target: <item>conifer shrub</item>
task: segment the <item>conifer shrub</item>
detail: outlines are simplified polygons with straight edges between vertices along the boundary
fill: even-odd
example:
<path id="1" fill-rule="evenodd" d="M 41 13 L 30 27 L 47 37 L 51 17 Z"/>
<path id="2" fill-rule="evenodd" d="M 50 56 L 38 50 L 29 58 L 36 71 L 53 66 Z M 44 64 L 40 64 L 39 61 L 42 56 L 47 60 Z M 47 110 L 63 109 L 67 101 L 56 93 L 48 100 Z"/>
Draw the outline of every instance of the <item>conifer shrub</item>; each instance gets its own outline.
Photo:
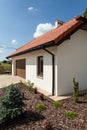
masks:
<path id="1" fill-rule="evenodd" d="M 3 122 L 14 119 L 14 118 L 18 117 L 18 116 L 23 114 L 23 110 L 24 104 L 22 94 L 18 88 L 18 86 L 16 85 L 11 84 L 8 88 L 7 90 L 7 94 L 3 97 L 1 98 L 0 103 L 0 122 Z"/>
<path id="2" fill-rule="evenodd" d="M 76 82 L 75 78 L 73 78 L 73 91 L 74 89 L 73 94 L 73 100 L 76 102 L 78 102 L 79 96 L 79 84 L 80 83 Z"/>

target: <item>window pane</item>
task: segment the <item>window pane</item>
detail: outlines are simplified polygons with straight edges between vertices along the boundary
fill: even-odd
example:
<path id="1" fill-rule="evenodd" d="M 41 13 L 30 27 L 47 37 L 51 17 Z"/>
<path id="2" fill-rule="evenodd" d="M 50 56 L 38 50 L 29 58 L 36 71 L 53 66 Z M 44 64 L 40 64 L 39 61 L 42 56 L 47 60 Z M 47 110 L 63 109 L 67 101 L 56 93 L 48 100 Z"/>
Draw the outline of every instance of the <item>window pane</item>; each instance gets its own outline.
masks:
<path id="1" fill-rule="evenodd" d="M 39 56 L 38 59 L 37 64 L 38 62 L 37 69 L 37 75 L 39 76 L 43 76 L 43 56 Z"/>
<path id="2" fill-rule="evenodd" d="M 43 73 L 43 59 L 41 59 L 40 68 L 41 73 Z"/>

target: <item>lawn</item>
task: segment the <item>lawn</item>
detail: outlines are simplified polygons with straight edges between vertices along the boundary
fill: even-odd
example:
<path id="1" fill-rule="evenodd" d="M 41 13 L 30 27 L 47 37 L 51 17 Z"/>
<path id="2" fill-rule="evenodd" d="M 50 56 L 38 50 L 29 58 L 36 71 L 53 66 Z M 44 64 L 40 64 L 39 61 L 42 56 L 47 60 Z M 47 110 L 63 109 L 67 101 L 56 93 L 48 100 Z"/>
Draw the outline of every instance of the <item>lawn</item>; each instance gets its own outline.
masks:
<path id="1" fill-rule="evenodd" d="M 1 73 L 7 72 L 11 72 L 11 64 L 7 63 L 1 63 L 1 65 L 0 66 L 3 67 L 4 72 Z"/>
<path id="2" fill-rule="evenodd" d="M 20 83 L 18 87 L 24 94 L 24 105 L 25 103 L 24 110 L 24 114 L 20 117 L 17 118 L 11 122 L 4 123 L 0 125 L 0 130 L 87 130 L 87 98 L 83 96 L 83 92 L 79 97 L 79 102 L 77 103 L 74 102 L 72 97 L 68 99 L 61 100 L 60 102 L 55 102 L 44 95 L 40 93 L 35 89 L 29 91 L 29 90 L 24 84 Z M 4 96 L 6 93 L 6 88 L 2 88 L 1 90 L 0 88 L 0 96 Z"/>

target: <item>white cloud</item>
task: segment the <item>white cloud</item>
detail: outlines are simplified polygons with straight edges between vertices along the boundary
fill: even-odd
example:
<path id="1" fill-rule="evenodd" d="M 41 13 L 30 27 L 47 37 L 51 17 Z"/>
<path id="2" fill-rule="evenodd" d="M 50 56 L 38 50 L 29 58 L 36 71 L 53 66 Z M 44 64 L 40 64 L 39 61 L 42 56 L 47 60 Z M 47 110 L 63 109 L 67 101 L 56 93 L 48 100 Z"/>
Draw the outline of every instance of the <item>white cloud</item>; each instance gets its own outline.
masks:
<path id="1" fill-rule="evenodd" d="M 17 45 L 17 40 L 13 39 L 12 42 L 13 45 Z"/>
<path id="2" fill-rule="evenodd" d="M 37 11 L 39 10 L 34 7 L 28 7 L 28 11 L 33 12 L 33 11 Z"/>
<path id="3" fill-rule="evenodd" d="M 28 7 L 29 12 L 30 11 L 34 10 L 34 7 Z"/>
<path id="4" fill-rule="evenodd" d="M 34 38 L 35 38 L 42 35 L 47 32 L 55 28 L 55 25 L 53 25 L 50 23 L 39 23 L 41 24 L 37 25 L 35 33 L 33 34 Z"/>

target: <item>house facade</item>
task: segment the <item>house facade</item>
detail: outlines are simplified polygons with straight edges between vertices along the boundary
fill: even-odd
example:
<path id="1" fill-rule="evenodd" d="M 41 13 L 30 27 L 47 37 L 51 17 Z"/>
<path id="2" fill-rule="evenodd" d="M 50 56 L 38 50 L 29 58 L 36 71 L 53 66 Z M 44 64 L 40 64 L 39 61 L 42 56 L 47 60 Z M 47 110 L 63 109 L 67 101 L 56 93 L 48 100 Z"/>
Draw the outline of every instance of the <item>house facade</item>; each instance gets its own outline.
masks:
<path id="1" fill-rule="evenodd" d="M 12 58 L 12 75 L 18 75 L 26 79 L 26 81 L 30 80 L 32 82 L 38 87 L 48 92 L 53 95 L 66 95 L 73 92 L 73 85 L 72 80 L 74 76 L 79 83 L 79 87 L 81 91 L 87 89 L 87 61 L 86 57 L 87 51 L 87 20 L 80 16 L 74 18 L 68 22 L 61 25 L 55 29 L 49 32 L 26 44 L 17 50 L 7 57 L 8 58 Z"/>

